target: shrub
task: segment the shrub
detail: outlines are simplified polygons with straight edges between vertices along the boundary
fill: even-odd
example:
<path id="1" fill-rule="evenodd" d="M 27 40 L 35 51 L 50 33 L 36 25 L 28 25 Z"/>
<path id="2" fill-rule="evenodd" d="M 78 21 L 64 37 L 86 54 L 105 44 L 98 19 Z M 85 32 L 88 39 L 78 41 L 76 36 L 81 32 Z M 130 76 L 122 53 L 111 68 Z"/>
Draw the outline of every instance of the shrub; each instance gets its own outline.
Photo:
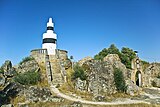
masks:
<path id="1" fill-rule="evenodd" d="M 0 73 L 2 73 L 3 75 L 4 71 L 2 67 L 1 66 L 0 69 Z"/>
<path id="2" fill-rule="evenodd" d="M 113 44 L 112 43 L 108 49 L 106 48 L 105 48 L 100 52 L 96 55 L 95 54 L 94 59 L 99 60 L 103 60 L 103 58 L 109 54 L 118 54 L 119 56 L 120 53 L 118 48 Z"/>
<path id="3" fill-rule="evenodd" d="M 127 68 L 131 68 L 131 63 L 132 59 L 136 57 L 136 54 L 135 53 L 132 49 L 125 47 L 124 46 L 120 52 L 119 49 L 113 44 L 108 48 L 109 49 L 105 48 L 100 52 L 96 55 L 95 54 L 94 59 L 99 60 L 103 60 L 103 58 L 109 54 L 117 54 L 121 60 L 121 61 Z"/>
<path id="4" fill-rule="evenodd" d="M 19 74 L 15 77 L 14 78 L 15 81 L 23 85 L 33 85 L 37 84 L 38 81 L 40 81 L 40 73 L 38 72 L 31 71 L 27 72 L 24 73 L 20 74 Z"/>
<path id="5" fill-rule="evenodd" d="M 23 58 L 21 62 L 19 63 L 20 65 L 25 62 L 29 61 L 34 60 L 34 58 L 29 56 L 24 58 Z"/>
<path id="6" fill-rule="evenodd" d="M 83 68 L 78 65 L 75 65 L 73 69 L 74 69 L 74 73 L 72 75 L 72 79 L 80 78 L 82 80 L 86 80 L 87 77 L 83 69 Z"/>
<path id="7" fill-rule="evenodd" d="M 114 68 L 114 81 L 118 92 L 126 92 L 127 88 L 127 86 L 126 86 L 124 78 L 123 73 L 120 69 Z"/>
<path id="8" fill-rule="evenodd" d="M 153 87 L 157 87 L 157 86 L 156 82 L 152 81 L 151 83 Z"/>

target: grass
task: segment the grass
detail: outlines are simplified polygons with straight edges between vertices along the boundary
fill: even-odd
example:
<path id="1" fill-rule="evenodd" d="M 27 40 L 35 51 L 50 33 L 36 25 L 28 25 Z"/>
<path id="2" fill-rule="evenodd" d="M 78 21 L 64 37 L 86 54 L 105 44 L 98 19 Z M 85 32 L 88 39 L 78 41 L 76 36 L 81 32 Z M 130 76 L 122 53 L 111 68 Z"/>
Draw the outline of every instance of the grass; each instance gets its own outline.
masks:
<path id="1" fill-rule="evenodd" d="M 43 62 L 39 63 L 39 64 L 41 76 L 41 80 L 42 81 L 38 82 L 37 86 L 40 87 L 49 87 L 49 86 L 46 73 L 45 63 Z"/>
<path id="2" fill-rule="evenodd" d="M 113 105 L 97 105 L 99 106 L 95 105 L 92 105 L 88 104 L 90 105 L 84 104 L 84 106 L 82 107 L 160 107 L 160 105 L 149 104 L 141 103 L 139 104 L 127 104 Z"/>
<path id="3" fill-rule="evenodd" d="M 19 105 L 16 104 L 20 103 L 24 103 L 25 101 L 25 96 L 18 96 L 12 99 L 11 100 L 11 104 L 15 105 L 14 106 L 14 107 Z"/>

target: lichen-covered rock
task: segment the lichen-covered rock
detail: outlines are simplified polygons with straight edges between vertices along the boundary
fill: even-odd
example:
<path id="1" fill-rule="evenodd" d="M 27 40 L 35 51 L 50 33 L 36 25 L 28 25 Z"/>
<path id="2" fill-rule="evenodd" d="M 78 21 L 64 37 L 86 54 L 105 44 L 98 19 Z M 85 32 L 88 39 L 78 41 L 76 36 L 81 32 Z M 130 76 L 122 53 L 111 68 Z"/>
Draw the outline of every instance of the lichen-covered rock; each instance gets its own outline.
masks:
<path id="1" fill-rule="evenodd" d="M 65 59 L 67 60 L 61 61 L 62 62 L 62 66 L 66 69 L 69 69 L 67 68 L 71 67 L 72 64 L 70 60 L 69 59 Z"/>
<path id="2" fill-rule="evenodd" d="M 46 101 L 55 102 L 62 102 L 65 100 L 63 98 L 55 96 L 52 96 L 52 94 L 49 88 L 44 88 L 40 87 L 42 88 L 35 86 L 31 86 L 30 88 L 29 86 L 29 90 L 28 88 L 25 93 L 26 93 L 26 100 L 29 102 L 48 102 Z"/>
<path id="3" fill-rule="evenodd" d="M 86 91 L 87 89 L 87 85 L 86 87 L 87 83 L 86 85 L 86 80 L 82 80 L 79 78 L 77 78 L 76 81 L 75 88 L 78 90 L 82 91 Z"/>
<path id="4" fill-rule="evenodd" d="M 102 61 L 92 60 L 88 60 L 90 61 L 86 61 L 82 66 L 85 70 L 86 68 L 87 78 L 87 90 L 92 93 L 95 95 L 93 96 L 97 96 L 102 94 L 103 96 L 104 92 L 106 94 L 111 94 L 116 93 L 116 88 L 114 84 L 114 77 L 113 70 L 114 72 L 112 65 Z"/>
<path id="5" fill-rule="evenodd" d="M 139 92 L 139 90 L 138 86 L 133 83 L 134 82 L 130 80 L 126 80 L 127 89 L 126 93 L 133 96 Z"/>
<path id="6" fill-rule="evenodd" d="M 69 106 L 72 107 L 83 107 L 81 102 L 74 102 Z"/>
<path id="7" fill-rule="evenodd" d="M 153 63 L 148 66 L 150 67 L 147 67 L 144 71 L 144 78 L 143 76 L 144 80 L 143 83 L 143 87 L 149 87 L 153 86 L 153 83 L 156 82 L 157 83 L 156 79 L 154 78 L 160 77 L 160 64 L 158 63 Z"/>
<path id="8" fill-rule="evenodd" d="M 104 57 L 103 61 L 108 63 L 112 65 L 112 66 L 121 70 L 122 71 L 125 78 L 126 80 L 128 77 L 127 73 L 128 75 L 127 70 L 126 66 L 121 62 L 121 61 L 118 55 L 116 54 L 111 54 L 107 55 L 106 57 Z"/>
<path id="9" fill-rule="evenodd" d="M 104 57 L 103 61 L 108 61 L 113 65 L 115 62 L 120 61 L 121 61 L 118 55 L 116 54 L 111 54 L 107 55 L 106 57 Z"/>
<path id="10" fill-rule="evenodd" d="M 12 65 L 11 61 L 7 60 L 6 60 L 4 64 L 2 66 L 2 70 L 3 68 L 4 72 L 6 72 L 10 70 L 11 70 L 12 66 Z"/>
<path id="11" fill-rule="evenodd" d="M 12 104 L 9 104 L 5 105 L 0 106 L 2 107 L 13 107 L 13 105 Z"/>
<path id="12" fill-rule="evenodd" d="M 22 73 L 30 71 L 34 71 L 38 69 L 39 69 L 39 67 L 38 63 L 34 60 L 31 60 L 27 61 L 23 63 L 18 66 L 17 71 L 18 73 Z"/>
<path id="13" fill-rule="evenodd" d="M 27 101 L 32 102 L 44 101 L 48 101 L 48 99 L 51 95 L 51 93 L 49 89 L 47 88 L 41 88 L 34 86 L 33 86 L 29 87 L 29 88 L 26 92 L 26 97 Z"/>
<path id="14" fill-rule="evenodd" d="M 4 73 L 4 75 L 8 77 L 9 76 L 10 77 L 15 75 L 16 73 L 16 71 L 14 67 L 12 67 L 12 65 L 11 61 L 7 60 L 6 60 L 4 64 L 2 65 L 1 69 L 3 69 Z"/>
<path id="15" fill-rule="evenodd" d="M 160 78 L 154 78 L 152 82 L 152 86 L 157 87 L 159 87 L 160 89 Z"/>
<path id="16" fill-rule="evenodd" d="M 81 66 L 87 61 L 89 61 L 93 59 L 94 58 L 87 56 L 89 57 L 86 57 L 82 59 L 79 61 L 78 60 L 78 65 Z"/>
<path id="17" fill-rule="evenodd" d="M 0 86 L 4 86 L 5 82 L 5 78 L 1 73 L 0 75 Z"/>
<path id="18" fill-rule="evenodd" d="M 82 66 L 85 71 L 86 75 L 87 75 L 87 79 L 84 81 L 77 79 L 76 84 L 75 82 L 76 89 L 83 91 L 85 91 L 85 90 L 90 92 L 93 93 L 94 97 L 96 98 L 97 96 L 113 94 L 117 92 L 116 87 L 114 81 L 114 69 L 116 68 L 120 69 L 123 73 L 124 77 L 124 79 L 127 83 L 125 84 L 129 86 L 128 87 L 127 93 L 131 95 L 133 95 L 138 91 L 138 87 L 132 83 L 131 79 L 130 78 L 131 73 L 130 75 L 131 70 L 128 70 L 124 64 L 122 64 L 120 59 L 118 55 L 114 54 L 109 54 L 102 60 L 104 61 L 95 60 L 91 58 L 85 58 L 79 61 L 78 64 Z"/>

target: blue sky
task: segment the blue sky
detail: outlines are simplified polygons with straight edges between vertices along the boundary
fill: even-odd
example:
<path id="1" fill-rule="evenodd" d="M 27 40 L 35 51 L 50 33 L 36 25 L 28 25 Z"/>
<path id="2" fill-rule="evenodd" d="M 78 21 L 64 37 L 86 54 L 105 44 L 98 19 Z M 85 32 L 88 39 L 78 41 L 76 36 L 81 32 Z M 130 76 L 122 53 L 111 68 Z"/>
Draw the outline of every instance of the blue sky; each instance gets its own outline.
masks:
<path id="1" fill-rule="evenodd" d="M 160 21 L 160 0 L 0 0 L 0 35 L 1 39 L 0 44 L 0 66 L 6 59 L 11 60 L 13 64 L 17 64 L 23 58 L 30 55 L 30 50 L 37 48 L 41 48 L 42 39 L 42 35 L 46 30 L 46 23 L 49 17 L 52 17 L 55 24 L 55 31 L 58 36 L 58 48 L 67 50 L 69 54 L 74 56 L 75 60 L 78 60 L 84 57 L 88 56 L 92 56 L 92 57 L 105 47 L 109 47 L 113 43 L 119 48 L 125 47 L 129 47 L 135 50 L 139 50 L 139 55 L 141 59 L 152 62 L 155 61 L 160 61 Z"/>

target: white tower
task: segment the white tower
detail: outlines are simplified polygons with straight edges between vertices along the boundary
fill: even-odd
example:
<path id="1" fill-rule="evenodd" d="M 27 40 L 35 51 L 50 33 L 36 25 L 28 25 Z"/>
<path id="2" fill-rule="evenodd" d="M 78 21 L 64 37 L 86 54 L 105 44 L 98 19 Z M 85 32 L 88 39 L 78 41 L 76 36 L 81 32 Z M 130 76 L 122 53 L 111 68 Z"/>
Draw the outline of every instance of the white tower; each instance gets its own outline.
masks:
<path id="1" fill-rule="evenodd" d="M 47 32 L 43 34 L 43 40 L 42 49 L 47 49 L 48 53 L 48 55 L 55 55 L 56 53 L 55 52 L 56 48 L 57 36 L 54 31 L 54 23 L 52 22 L 52 18 L 49 18 L 49 22 L 47 24 Z"/>

